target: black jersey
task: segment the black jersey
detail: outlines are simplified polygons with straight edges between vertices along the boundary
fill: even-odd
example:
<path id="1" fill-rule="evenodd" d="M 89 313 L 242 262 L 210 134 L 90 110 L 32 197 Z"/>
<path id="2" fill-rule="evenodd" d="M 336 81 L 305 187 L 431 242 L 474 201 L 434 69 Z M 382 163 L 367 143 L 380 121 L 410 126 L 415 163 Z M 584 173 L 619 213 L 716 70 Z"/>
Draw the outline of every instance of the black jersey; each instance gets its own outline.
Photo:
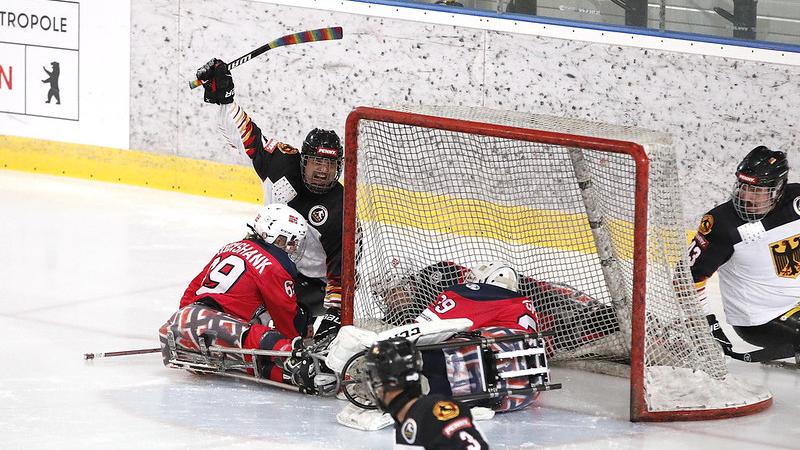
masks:
<path id="1" fill-rule="evenodd" d="M 309 226 L 303 256 L 297 263 L 297 268 L 303 275 L 313 278 L 339 278 L 341 271 L 343 197 L 344 189 L 340 183 L 336 183 L 329 192 L 322 194 L 313 193 L 307 189 L 302 179 L 300 167 L 300 154 L 298 149 L 273 139 L 265 140 L 260 129 L 235 102 L 228 105 L 221 105 L 221 120 L 223 131 L 231 145 L 246 153 L 251 159 L 254 168 L 263 183 L 264 203 L 283 203 L 293 208 L 307 219 Z"/>
<path id="2" fill-rule="evenodd" d="M 800 301 L 800 223 L 800 183 L 787 184 L 782 198 L 772 211 L 759 221 L 747 223 L 736 214 L 732 202 L 728 201 L 714 208 L 703 216 L 696 235 L 690 245 L 689 254 L 692 276 L 703 298 L 706 279 L 719 271 L 720 288 L 727 321 L 732 325 L 741 326 L 761 325 L 785 312 Z"/>
<path id="3" fill-rule="evenodd" d="M 395 425 L 396 433 L 396 440 L 397 444 L 420 446 L 426 449 L 461 449 L 480 450 L 489 448 L 480 432 L 475 428 L 472 416 L 469 408 L 450 398 L 443 395 L 433 394 L 418 398 L 408 411 L 403 422 Z"/>

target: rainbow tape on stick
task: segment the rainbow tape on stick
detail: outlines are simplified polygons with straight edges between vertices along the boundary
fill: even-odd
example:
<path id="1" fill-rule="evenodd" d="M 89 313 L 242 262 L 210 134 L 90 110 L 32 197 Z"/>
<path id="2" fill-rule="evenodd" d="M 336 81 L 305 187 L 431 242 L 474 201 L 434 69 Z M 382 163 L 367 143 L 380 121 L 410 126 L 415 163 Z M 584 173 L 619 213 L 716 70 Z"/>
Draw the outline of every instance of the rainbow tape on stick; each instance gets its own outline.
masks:
<path id="1" fill-rule="evenodd" d="M 320 29 L 305 31 L 284 36 L 274 40 L 228 63 L 226 67 L 230 70 L 256 57 L 265 52 L 274 48 L 302 43 L 341 39 L 343 35 L 342 27 L 328 27 Z M 195 88 L 203 84 L 201 80 L 197 79 L 189 83 L 190 88 Z"/>

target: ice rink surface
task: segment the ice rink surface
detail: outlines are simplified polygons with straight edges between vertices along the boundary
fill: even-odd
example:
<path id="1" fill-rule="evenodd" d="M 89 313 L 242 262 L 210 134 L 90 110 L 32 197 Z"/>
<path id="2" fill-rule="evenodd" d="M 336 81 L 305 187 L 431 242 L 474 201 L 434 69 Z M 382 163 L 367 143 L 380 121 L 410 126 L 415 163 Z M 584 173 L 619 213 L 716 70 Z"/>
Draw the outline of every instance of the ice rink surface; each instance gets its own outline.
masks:
<path id="1" fill-rule="evenodd" d="M 82 353 L 158 347 L 157 330 L 176 308 L 184 288 L 220 246 L 241 238 L 258 205 L 210 199 L 148 189 L 0 170 L 0 233 L 2 293 L 0 363 L 0 449 L 178 449 L 183 448 L 270 449 L 376 449 L 393 447 L 393 431 L 362 432 L 337 425 L 334 415 L 345 402 L 305 396 L 278 389 L 214 377 L 201 377 L 163 367 L 157 354 L 83 361 Z M 744 418 L 690 423 L 634 424 L 628 421 L 628 380 L 555 368 L 552 380 L 563 383 L 564 389 L 541 394 L 539 406 L 478 423 L 492 448 L 685 449 L 800 449 L 800 372 L 728 360 L 729 370 L 758 384 L 766 385 L 776 398 L 768 411 Z M 729 329 L 725 329 L 739 351 L 750 349 Z M 715 309 L 719 310 L 718 295 L 713 290 Z"/>

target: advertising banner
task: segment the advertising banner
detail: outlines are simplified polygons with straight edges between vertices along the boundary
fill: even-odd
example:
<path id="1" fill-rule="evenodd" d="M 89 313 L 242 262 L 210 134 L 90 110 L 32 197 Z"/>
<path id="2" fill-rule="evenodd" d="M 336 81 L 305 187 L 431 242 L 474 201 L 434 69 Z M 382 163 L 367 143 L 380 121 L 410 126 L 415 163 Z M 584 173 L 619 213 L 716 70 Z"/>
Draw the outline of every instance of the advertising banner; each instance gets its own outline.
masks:
<path id="1" fill-rule="evenodd" d="M 108 2 L 101 0 L 4 0 L 0 5 L 0 134 L 126 148 L 128 142 L 130 0 Z"/>

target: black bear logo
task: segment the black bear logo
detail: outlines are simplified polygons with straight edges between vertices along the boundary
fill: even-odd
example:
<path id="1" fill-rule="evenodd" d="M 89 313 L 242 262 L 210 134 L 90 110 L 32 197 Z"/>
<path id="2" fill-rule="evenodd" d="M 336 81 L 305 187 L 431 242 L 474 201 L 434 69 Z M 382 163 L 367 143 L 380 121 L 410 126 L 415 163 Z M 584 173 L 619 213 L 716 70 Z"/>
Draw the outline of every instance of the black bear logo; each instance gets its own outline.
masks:
<path id="1" fill-rule="evenodd" d="M 44 66 L 43 68 L 49 77 L 41 82 L 46 83 L 50 83 L 50 88 L 47 95 L 47 99 L 46 103 L 50 103 L 51 100 L 54 96 L 58 105 L 60 105 L 60 93 L 58 84 L 58 80 L 60 75 L 60 66 L 58 62 L 51 62 L 52 71 L 48 71 Z"/>

